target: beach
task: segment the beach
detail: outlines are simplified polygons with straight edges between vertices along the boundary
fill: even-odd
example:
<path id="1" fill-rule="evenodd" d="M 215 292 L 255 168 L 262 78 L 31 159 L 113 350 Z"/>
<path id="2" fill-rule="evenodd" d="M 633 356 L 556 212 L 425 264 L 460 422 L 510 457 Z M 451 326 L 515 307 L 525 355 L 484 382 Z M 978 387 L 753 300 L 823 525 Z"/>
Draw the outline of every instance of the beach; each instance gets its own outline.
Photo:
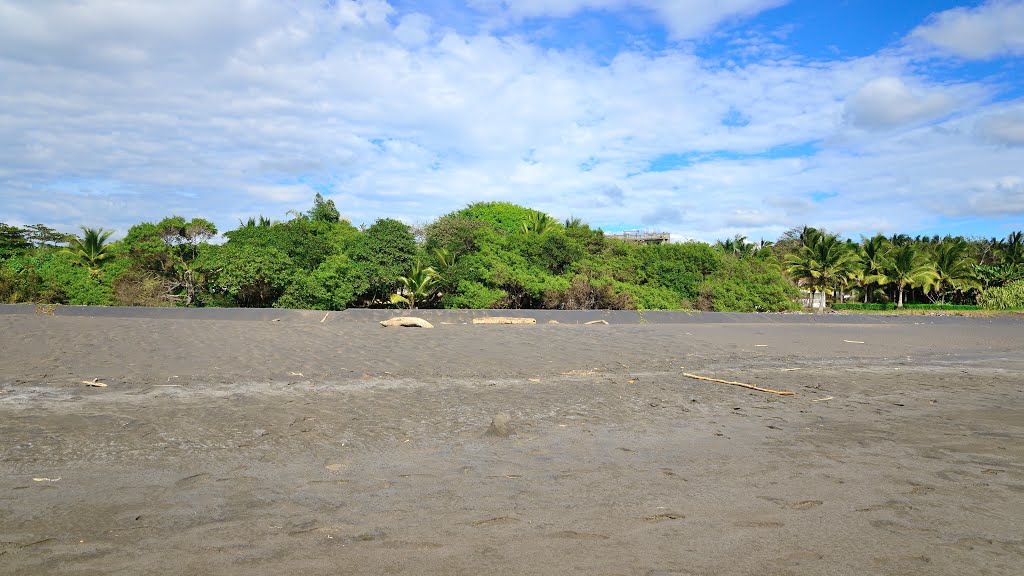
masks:
<path id="1" fill-rule="evenodd" d="M 209 313 L 39 309 L 21 307 L 0 317 L 0 574 L 708 574 L 949 574 L 1019 574 L 1024 561 L 1024 321 L 1020 318 L 714 315 L 608 316 L 609 325 L 583 323 L 594 316 L 548 313 L 534 325 L 473 325 L 466 314 L 422 311 L 435 328 L 382 328 L 377 322 L 391 313 Z M 691 378 L 686 373 L 795 393 L 789 396 Z M 514 434 L 487 433 L 497 414 L 506 414 Z"/>

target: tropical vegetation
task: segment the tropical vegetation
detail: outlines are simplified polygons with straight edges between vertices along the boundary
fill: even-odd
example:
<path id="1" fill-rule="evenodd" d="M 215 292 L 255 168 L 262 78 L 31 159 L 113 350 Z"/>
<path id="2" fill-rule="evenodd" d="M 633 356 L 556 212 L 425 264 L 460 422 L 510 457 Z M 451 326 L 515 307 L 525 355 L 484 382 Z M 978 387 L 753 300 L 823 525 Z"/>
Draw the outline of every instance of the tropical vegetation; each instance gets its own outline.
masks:
<path id="1" fill-rule="evenodd" d="M 802 289 L 823 313 L 827 303 L 896 306 L 930 303 L 951 306 L 1017 307 L 1024 277 L 1024 235 L 1016 231 L 1003 240 L 875 235 L 855 240 L 810 227 L 794 228 L 775 240 L 751 241 L 741 234 L 715 243 L 636 244 L 608 236 L 575 217 L 561 221 L 541 212 L 506 202 L 474 203 L 415 229 L 394 219 L 380 219 L 368 226 L 352 226 L 333 203 L 318 194 L 308 212 L 289 212 L 283 221 L 254 215 L 222 235 L 208 219 L 173 216 L 132 226 L 124 237 L 112 242 L 112 231 L 83 227 L 81 236 L 64 234 L 41 224 L 20 227 L 0 223 L 0 301 L 103 305 L 208 307 L 215 306 L 303 308 L 333 310 L 355 307 L 425 308 L 682 309 L 725 311 L 783 311 L 799 309 Z"/>

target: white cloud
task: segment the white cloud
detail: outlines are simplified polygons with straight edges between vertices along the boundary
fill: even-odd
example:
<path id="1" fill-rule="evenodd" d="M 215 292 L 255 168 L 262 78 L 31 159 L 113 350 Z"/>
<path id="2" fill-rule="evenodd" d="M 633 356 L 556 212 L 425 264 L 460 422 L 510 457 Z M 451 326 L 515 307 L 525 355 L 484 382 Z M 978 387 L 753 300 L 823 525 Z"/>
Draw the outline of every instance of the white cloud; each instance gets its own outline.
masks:
<path id="1" fill-rule="evenodd" d="M 911 38 L 934 46 L 942 50 L 969 59 L 986 59 L 1003 55 L 1024 55 L 1024 0 L 992 0 L 982 5 L 972 8 L 960 7 L 935 14 L 924 24 L 912 31 Z"/>
<path id="2" fill-rule="evenodd" d="M 845 111 L 848 119 L 856 126 L 869 129 L 883 129 L 918 121 L 931 119 L 951 111 L 956 102 L 950 95 L 937 90 L 928 91 L 919 89 L 911 89 L 902 79 L 895 77 L 881 77 L 870 81 L 860 88 L 846 103 Z"/>
<path id="3" fill-rule="evenodd" d="M 248 216 L 284 217 L 286 209 L 308 210 L 315 190 L 324 190 L 356 224 L 384 216 L 424 222 L 476 200 L 508 200 L 611 229 L 658 225 L 677 237 L 713 240 L 739 233 L 768 239 L 799 223 L 850 232 L 914 230 L 952 209 L 961 214 L 996 214 L 999 203 L 961 201 L 972 194 L 998 195 L 1003 188 L 984 185 L 1021 175 L 1011 121 L 1020 108 L 986 103 L 984 86 L 966 83 L 946 85 L 927 80 L 892 53 L 831 62 L 764 58 L 742 65 L 712 64 L 686 48 L 656 52 L 622 50 L 606 64 L 576 53 L 546 50 L 515 34 L 460 33 L 437 20 L 398 12 L 382 1 L 324 3 L 319 0 L 211 2 L 36 2 L 0 0 L 0 220 L 16 223 L 88 224 L 119 228 L 173 214 L 207 217 L 226 230 Z M 775 3 L 739 2 L 708 16 L 715 22 Z M 821 151 L 814 155 L 784 152 L 809 143 Z M 673 162 L 662 172 L 646 172 L 654 161 Z M 1019 214 L 1011 201 L 1002 205 L 1003 214 Z M 565 2 L 562 10 L 578 10 L 584 3 Z"/>

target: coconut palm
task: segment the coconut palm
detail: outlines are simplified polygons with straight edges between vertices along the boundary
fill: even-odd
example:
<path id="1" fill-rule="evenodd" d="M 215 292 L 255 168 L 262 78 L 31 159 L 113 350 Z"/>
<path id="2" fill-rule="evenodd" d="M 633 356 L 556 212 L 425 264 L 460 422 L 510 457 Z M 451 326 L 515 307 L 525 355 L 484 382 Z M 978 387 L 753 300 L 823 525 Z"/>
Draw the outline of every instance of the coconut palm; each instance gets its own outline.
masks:
<path id="1" fill-rule="evenodd" d="M 912 244 L 905 244 L 891 250 L 889 254 L 889 266 L 885 275 L 890 281 L 896 284 L 898 291 L 898 301 L 897 308 L 902 310 L 904 302 L 904 292 L 907 287 L 929 286 L 936 281 L 936 274 L 933 266 L 926 254 L 920 251 Z"/>
<path id="2" fill-rule="evenodd" d="M 532 211 L 529 215 L 528 220 L 522 224 L 523 232 L 541 235 L 553 229 L 557 224 L 556 220 L 544 213 L 537 211 Z"/>
<path id="3" fill-rule="evenodd" d="M 803 246 L 798 252 L 788 255 L 785 261 L 789 275 L 804 281 L 812 290 L 812 295 L 816 289 L 824 293 L 843 285 L 853 271 L 858 259 L 856 254 L 834 234 L 813 235 L 808 240 L 811 244 Z M 824 313 L 825 301 L 823 296 L 818 313 Z"/>
<path id="4" fill-rule="evenodd" d="M 861 242 L 856 248 L 859 256 L 859 264 L 854 271 L 854 278 L 863 294 L 864 298 L 864 304 L 868 302 L 871 291 L 871 285 L 884 283 L 885 278 L 884 271 L 888 263 L 886 254 L 888 249 L 887 239 L 882 235 L 878 234 L 870 238 L 862 237 Z"/>
<path id="5" fill-rule="evenodd" d="M 940 299 L 940 303 L 945 303 L 945 294 L 951 290 L 962 292 L 978 284 L 973 280 L 974 268 L 966 253 L 969 245 L 961 238 L 954 239 L 950 238 L 935 245 L 932 252 L 933 256 L 933 269 L 935 276 L 931 284 Z"/>
<path id="6" fill-rule="evenodd" d="M 725 253 L 733 255 L 740 258 L 748 257 L 758 250 L 758 244 L 747 242 L 747 237 L 741 234 L 737 234 L 732 238 L 716 242 L 716 247 Z"/>
<path id="7" fill-rule="evenodd" d="M 999 244 L 1000 248 L 999 251 L 1004 264 L 1014 267 L 1021 266 L 1024 262 L 1024 232 L 1016 231 L 1008 235 L 1006 239 Z"/>
<path id="8" fill-rule="evenodd" d="M 98 275 L 104 262 L 113 255 L 109 250 L 110 245 L 105 242 L 114 232 L 110 230 L 88 228 L 83 226 L 83 238 L 76 237 L 69 239 L 68 246 L 63 252 L 71 254 L 83 265 L 89 269 L 90 275 L 94 277 Z"/>
<path id="9" fill-rule="evenodd" d="M 565 228 L 570 229 L 574 229 L 583 227 L 583 222 L 580 218 L 576 217 L 570 217 L 565 220 L 563 224 Z"/>
<path id="10" fill-rule="evenodd" d="M 425 300 L 433 294 L 439 280 L 437 272 L 431 267 L 424 267 L 422 261 L 416 260 L 408 276 L 398 277 L 403 286 L 403 294 L 396 294 L 391 297 L 392 303 L 407 303 L 410 309 L 415 309 L 417 300 Z"/>

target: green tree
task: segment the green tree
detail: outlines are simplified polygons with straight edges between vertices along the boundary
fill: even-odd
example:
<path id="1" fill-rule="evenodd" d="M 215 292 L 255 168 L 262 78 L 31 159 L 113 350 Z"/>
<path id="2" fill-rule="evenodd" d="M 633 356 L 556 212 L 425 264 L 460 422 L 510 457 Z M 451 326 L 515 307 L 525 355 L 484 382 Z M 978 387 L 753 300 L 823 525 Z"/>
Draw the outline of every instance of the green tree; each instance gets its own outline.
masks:
<path id="1" fill-rule="evenodd" d="M 999 253 L 1002 259 L 1002 263 L 1014 267 L 1020 267 L 1024 262 L 1024 232 L 1016 231 L 1009 234 L 1006 239 L 999 244 Z"/>
<path id="2" fill-rule="evenodd" d="M 312 273 L 296 273 L 282 295 L 275 303 L 274 307 L 326 310 L 342 310 L 351 306 L 356 301 L 357 295 L 366 291 L 368 284 L 360 268 L 353 263 L 349 257 L 344 254 L 336 254 L 329 257 Z"/>
<path id="3" fill-rule="evenodd" d="M 813 288 L 825 294 L 839 286 L 851 273 L 857 260 L 856 254 L 834 234 L 821 234 L 809 238 L 810 244 L 804 246 L 797 252 L 788 256 L 785 262 L 786 270 L 792 277 L 803 281 Z M 825 301 L 823 296 L 818 313 L 824 313 Z"/>
<path id="4" fill-rule="evenodd" d="M 945 296 L 950 291 L 962 292 L 977 286 L 974 278 L 974 269 L 973 264 L 967 257 L 968 244 L 962 239 L 946 239 L 934 245 L 932 252 L 934 277 L 931 284 L 940 299 L 940 303 L 945 303 Z"/>
<path id="5" fill-rule="evenodd" d="M 392 295 L 391 299 L 392 303 L 406 303 L 410 309 L 417 309 L 417 302 L 423 302 L 433 295 L 438 283 L 438 274 L 432 267 L 425 267 L 421 260 L 416 260 L 407 276 L 400 276 L 399 280 L 403 287 L 401 293 Z"/>
<path id="6" fill-rule="evenodd" d="M 36 248 L 40 248 L 56 246 L 62 244 L 67 244 L 70 240 L 74 238 L 74 235 L 63 233 L 42 224 L 34 224 L 25 227 L 26 234 L 26 238 L 31 241 Z"/>
<path id="7" fill-rule="evenodd" d="M 858 265 L 854 269 L 854 278 L 863 295 L 864 303 L 868 303 L 872 291 L 871 287 L 878 284 L 887 279 L 884 272 L 888 264 L 887 256 L 888 246 L 886 238 L 880 234 L 868 238 L 863 236 L 857 249 L 859 257 Z"/>
<path id="8" fill-rule="evenodd" d="M 79 263 L 88 269 L 92 277 L 98 276 L 105 261 L 111 257 L 110 245 L 105 242 L 113 234 L 113 230 L 95 229 L 82 226 L 83 238 L 71 238 L 65 251 L 75 257 Z"/>
<path id="9" fill-rule="evenodd" d="M 319 221 L 331 223 L 336 223 L 341 221 L 341 216 L 333 200 L 325 200 L 321 194 L 317 193 L 314 200 L 314 205 L 307 214 L 308 218 L 313 221 Z"/>
<path id="10" fill-rule="evenodd" d="M 902 310 L 904 303 L 904 292 L 907 287 L 926 286 L 935 281 L 936 277 L 934 268 L 926 254 L 922 252 L 912 243 L 904 243 L 891 250 L 889 260 L 889 266 L 885 275 L 887 279 L 896 284 L 898 292 L 898 301 L 897 308 Z"/>
<path id="11" fill-rule="evenodd" d="M 396 292 L 401 283 L 399 278 L 409 270 L 417 253 L 416 243 L 409 226 L 399 221 L 391 219 L 379 219 L 359 236 L 349 252 L 349 256 L 361 267 L 368 283 L 367 291 L 361 296 L 366 305 L 377 305 L 390 302 L 390 296 Z"/>
<path id="12" fill-rule="evenodd" d="M 527 221 L 522 223 L 522 231 L 528 234 L 544 235 L 557 227 L 557 221 L 546 214 L 538 211 L 531 211 Z"/>
<path id="13" fill-rule="evenodd" d="M 235 244 L 229 243 L 204 253 L 200 265 L 212 271 L 212 284 L 214 288 L 229 296 L 236 305 L 243 307 L 256 307 L 263 308 L 272 307 L 285 291 L 291 282 L 294 274 L 294 266 L 287 254 L 273 247 L 248 244 Z"/>
<path id="14" fill-rule="evenodd" d="M 25 229 L 18 227 L 0 223 L 0 260 L 26 251 L 32 247 Z"/>

